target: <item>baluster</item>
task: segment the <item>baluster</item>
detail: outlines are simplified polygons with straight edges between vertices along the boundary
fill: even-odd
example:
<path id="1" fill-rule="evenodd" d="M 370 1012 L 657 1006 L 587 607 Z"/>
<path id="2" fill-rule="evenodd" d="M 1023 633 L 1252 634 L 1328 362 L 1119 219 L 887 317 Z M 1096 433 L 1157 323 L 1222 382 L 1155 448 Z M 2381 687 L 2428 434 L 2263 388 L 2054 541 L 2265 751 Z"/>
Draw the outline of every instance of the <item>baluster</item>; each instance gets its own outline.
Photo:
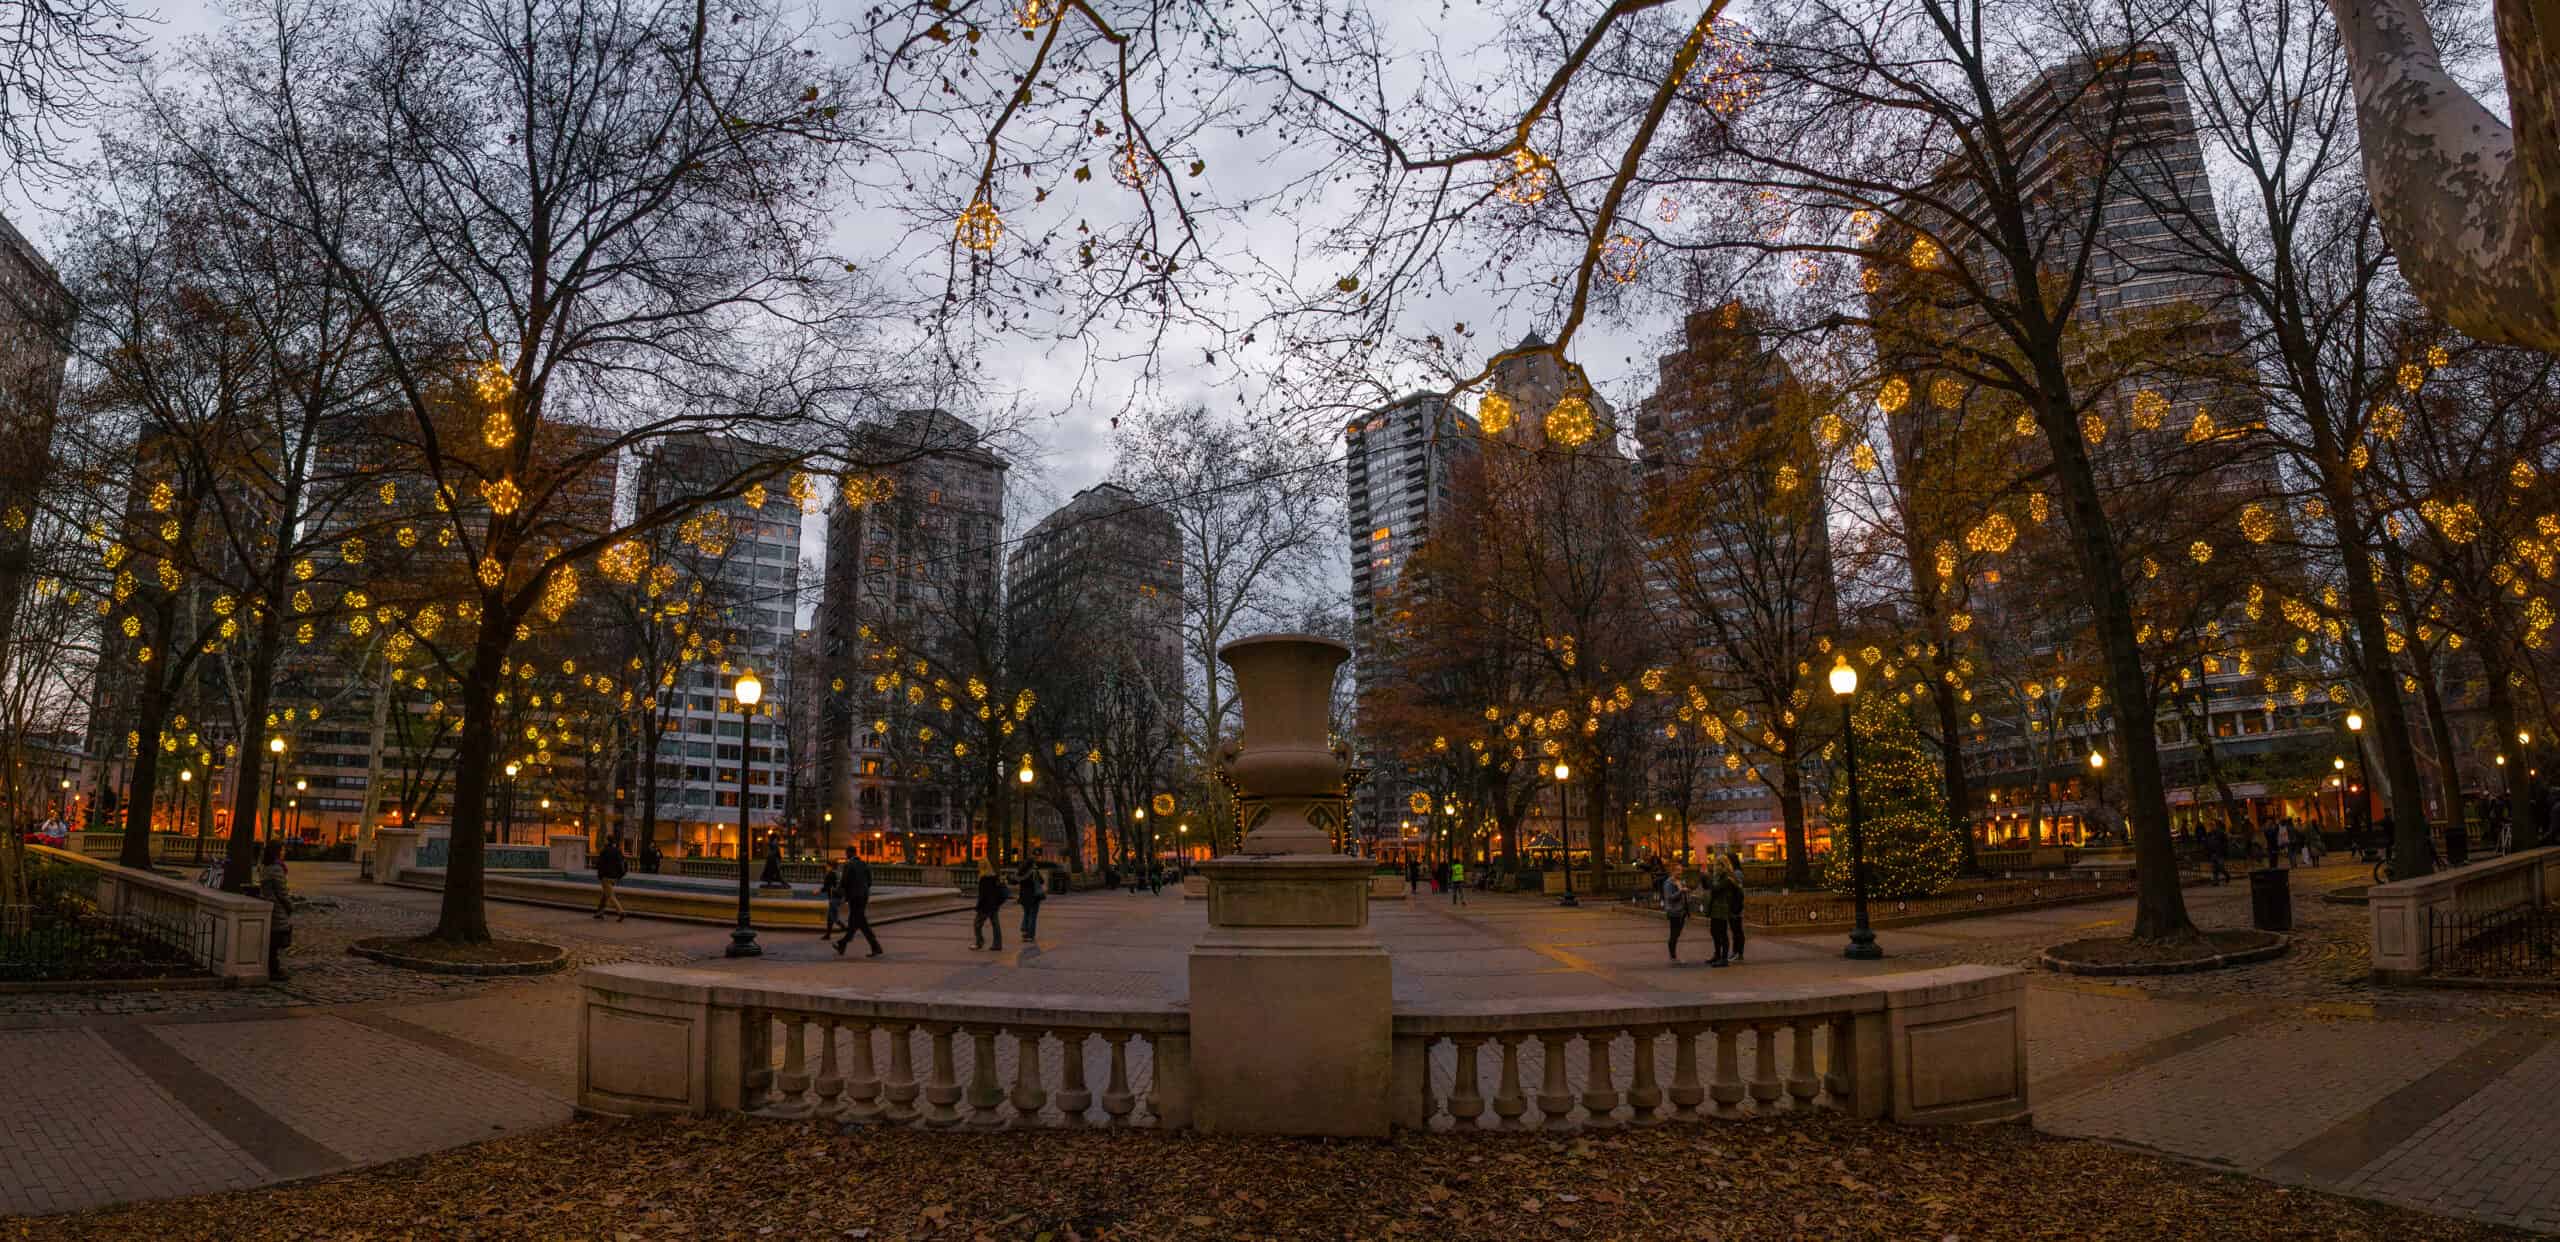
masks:
<path id="1" fill-rule="evenodd" d="M 1502 1067 L 1500 1080 L 1492 1108 L 1498 1119 L 1497 1129 L 1516 1130 L 1523 1128 L 1522 1117 L 1526 1110 L 1527 1102 L 1523 1092 L 1520 1069 L 1520 1051 L 1526 1037 L 1515 1033 L 1497 1037 L 1502 1047 Z"/>
<path id="2" fill-rule="evenodd" d="M 902 1124 L 914 1121 L 920 1115 L 915 1103 L 919 1095 L 919 1086 L 914 1066 L 913 1049 L 915 1025 L 907 1023 L 896 1023 L 889 1026 L 890 1069 L 883 1088 L 886 1100 L 881 1116 L 891 1123 Z"/>
<path id="3" fill-rule="evenodd" d="M 1719 1025 L 1713 1029 L 1717 1042 L 1717 1063 L 1710 1089 L 1710 1097 L 1714 1102 L 1716 1115 L 1728 1117 L 1738 1115 L 1745 1091 L 1739 1068 L 1739 1031 L 1734 1027 Z"/>
<path id="4" fill-rule="evenodd" d="M 926 1027 L 931 1047 L 930 1077 L 924 1092 L 927 1106 L 923 1120 L 927 1126 L 939 1128 L 957 1124 L 958 1114 L 953 1105 L 961 1099 L 961 1090 L 955 1075 L 953 1045 L 955 1030 L 949 1025 L 933 1024 Z"/>
<path id="5" fill-rule="evenodd" d="M 1774 1023 L 1754 1023 L 1752 1029 L 1756 1037 L 1754 1063 L 1750 1084 L 1750 1093 L 1757 1113 L 1773 1112 L 1782 1091 L 1777 1072 L 1777 1031 Z"/>
<path id="6" fill-rule="evenodd" d="M 777 1098 L 769 1102 L 766 1111 L 774 1115 L 790 1117 L 805 1115 L 809 1107 L 805 1094 L 811 1082 L 804 1054 L 805 1036 L 809 1022 L 799 1015 L 785 1015 L 780 1019 L 785 1041 L 783 1066 L 775 1080 Z"/>
<path id="7" fill-rule="evenodd" d="M 818 1073 L 814 1084 L 816 1103 L 812 1113 L 821 1120 L 834 1119 L 844 1107 L 840 1099 L 844 1085 L 839 1066 L 837 1048 L 839 1026 L 833 1018 L 819 1022 L 821 1055 Z"/>
<path id="8" fill-rule="evenodd" d="M 1110 1055 L 1108 1079 L 1103 1098 L 1106 1125 L 1126 1125 L 1136 1103 L 1128 1082 L 1126 1046 L 1131 1034 L 1123 1030 L 1103 1033 Z"/>
<path id="9" fill-rule="evenodd" d="M 1558 1032 L 1541 1035 L 1543 1069 L 1542 1088 L 1537 1100 L 1543 1117 L 1544 1127 L 1550 1130 L 1565 1130 L 1573 1128 L 1569 1115 L 1574 1100 L 1569 1092 L 1565 1056 L 1569 1033 Z"/>
<path id="10" fill-rule="evenodd" d="M 971 1127 L 986 1129 L 1000 1128 L 1004 1123 L 999 1111 L 1004 1101 L 1004 1092 L 996 1057 L 997 1027 L 980 1025 L 973 1030 L 972 1066 L 966 1100 L 968 1107 L 968 1123 Z"/>
<path id="11" fill-rule="evenodd" d="M 1631 1085 L 1626 1098 L 1631 1111 L 1630 1123 L 1636 1125 L 1656 1124 L 1664 1096 L 1656 1080 L 1659 1030 L 1638 1029 L 1631 1032 L 1634 1061 Z"/>
<path id="12" fill-rule="evenodd" d="M 1017 1063 L 1015 1081 L 1010 1099 L 1020 1125 L 1037 1125 L 1047 1103 L 1047 1093 L 1042 1084 L 1042 1058 L 1043 1032 L 1036 1030 L 1016 1031 L 1015 1040 Z"/>
<path id="13" fill-rule="evenodd" d="M 1583 1034 L 1587 1057 L 1587 1079 L 1582 1101 L 1588 1113 L 1588 1125 L 1607 1126 L 1613 1122 L 1620 1095 L 1615 1083 L 1612 1059 L 1615 1031 L 1590 1031 Z"/>
<path id="14" fill-rule="evenodd" d="M 1676 1110 L 1674 1115 L 1678 1120 L 1691 1121 L 1699 1119 L 1698 1105 L 1706 1099 L 1706 1093 L 1698 1075 L 1697 1042 L 1703 1032 L 1693 1028 L 1674 1028 L 1671 1032 L 1675 1046 L 1674 1080 L 1668 1095 Z"/>
<path id="15" fill-rule="evenodd" d="M 1476 1129 L 1485 1107 L 1485 1101 L 1479 1091 L 1477 1049 L 1484 1042 L 1481 1036 L 1453 1036 L 1455 1068 L 1451 1092 L 1447 1102 L 1447 1110 L 1453 1121 L 1453 1129 Z"/>
<path id="16" fill-rule="evenodd" d="M 1062 1049 L 1062 1086 L 1057 1099 L 1063 1122 L 1070 1126 L 1087 1124 L 1087 1114 L 1093 1102 L 1093 1096 L 1087 1085 L 1085 1060 L 1088 1040 L 1088 1033 L 1063 1031 L 1057 1033 Z"/>
<path id="17" fill-rule="evenodd" d="M 879 1118 L 881 1111 L 879 1099 L 881 1088 L 876 1071 L 873 1047 L 873 1026 L 858 1020 L 850 1023 L 850 1071 L 846 1079 L 847 1105 L 844 1114 L 846 1120 L 857 1123 L 867 1123 Z"/>
<path id="18" fill-rule="evenodd" d="M 757 1113 L 768 1105 L 775 1074 L 772 1064 L 772 1027 L 777 1019 L 769 1011 L 755 1010 L 743 1014 L 742 1026 L 751 1045 L 743 1050 L 745 1070 L 741 1084 L 739 1112 Z"/>
<path id="19" fill-rule="evenodd" d="M 1849 1108 L 1850 1089 L 1848 1049 L 1850 1045 L 1850 1018 L 1844 1014 L 1829 1019 L 1825 1051 L 1826 1071 L 1823 1077 L 1824 1086 L 1834 1107 Z"/>
<path id="20" fill-rule="evenodd" d="M 1814 1039 L 1815 1024 L 1810 1020 L 1799 1018 L 1792 1023 L 1793 1043 L 1790 1071 L 1786 1081 L 1787 1090 L 1794 1102 L 1793 1107 L 1800 1110 L 1811 1108 L 1820 1084 L 1815 1072 Z"/>

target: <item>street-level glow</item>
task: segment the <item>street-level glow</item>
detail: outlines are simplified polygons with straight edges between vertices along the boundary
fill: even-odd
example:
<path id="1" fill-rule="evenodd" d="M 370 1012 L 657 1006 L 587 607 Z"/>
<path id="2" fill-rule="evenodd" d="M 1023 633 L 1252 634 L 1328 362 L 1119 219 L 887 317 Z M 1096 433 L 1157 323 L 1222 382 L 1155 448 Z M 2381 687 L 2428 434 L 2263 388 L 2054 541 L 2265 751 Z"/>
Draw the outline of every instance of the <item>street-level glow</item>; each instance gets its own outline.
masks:
<path id="1" fill-rule="evenodd" d="M 286 741 L 280 737 L 271 738 L 269 745 L 271 753 L 282 755 L 286 749 Z"/>
<path id="2" fill-rule="evenodd" d="M 751 669 L 742 672 L 736 683 L 734 697 L 739 704 L 748 707 L 754 707 L 760 701 L 763 686 Z"/>
<path id="3" fill-rule="evenodd" d="M 2092 769 L 2101 770 L 2105 767 L 2106 761 L 2103 752 L 2093 749 L 2089 755 L 2089 764 Z"/>
<path id="4" fill-rule="evenodd" d="M 2359 712 L 2350 711 L 2345 718 L 2346 727 L 2352 732 L 2360 732 L 2364 724 L 2364 719 Z"/>
<path id="5" fill-rule="evenodd" d="M 1571 774 L 1571 769 L 1568 764 L 1560 762 L 1554 766 L 1554 777 L 1558 782 L 1569 781 Z"/>
<path id="6" fill-rule="evenodd" d="M 1828 683 L 1835 696 L 1846 699 L 1854 694 L 1858 683 L 1858 675 L 1842 654 L 1828 674 Z"/>

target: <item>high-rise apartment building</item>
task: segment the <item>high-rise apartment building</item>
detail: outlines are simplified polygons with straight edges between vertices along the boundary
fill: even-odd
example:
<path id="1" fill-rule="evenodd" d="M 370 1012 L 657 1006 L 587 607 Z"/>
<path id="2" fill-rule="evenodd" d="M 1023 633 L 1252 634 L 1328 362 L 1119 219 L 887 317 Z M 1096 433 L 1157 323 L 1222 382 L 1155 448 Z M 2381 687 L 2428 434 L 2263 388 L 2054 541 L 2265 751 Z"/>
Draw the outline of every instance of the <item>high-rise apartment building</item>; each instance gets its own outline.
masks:
<path id="1" fill-rule="evenodd" d="M 74 310 L 73 299 L 50 263 L 5 219 L 0 217 L 0 639 L 11 632 L 26 573 L 38 492 L 50 466 L 52 436 L 68 358 L 68 334 Z"/>
<path id="2" fill-rule="evenodd" d="M 1346 427 L 1346 505 L 1351 548 L 1354 678 L 1360 701 L 1366 703 L 1381 681 L 1379 617 L 1394 593 L 1403 563 L 1435 532 L 1435 521 L 1450 503 L 1453 468 L 1462 457 L 1478 451 L 1476 419 L 1448 398 L 1416 392 Z M 1381 739 L 1364 736 L 1358 749 L 1371 771 L 1356 793 L 1357 829 L 1374 835 L 1393 829 L 1410 793 L 1410 783 L 1390 760 Z"/>
<path id="3" fill-rule="evenodd" d="M 1003 621 L 998 549 L 1003 523 L 1006 462 L 987 450 L 976 427 L 944 410 L 918 408 L 859 431 L 851 456 L 877 465 L 852 477 L 828 521 L 825 582 L 817 615 L 818 661 L 827 676 L 819 753 L 832 825 L 826 846 L 858 845 L 868 857 L 931 863 L 966 857 L 971 847 L 968 802 L 950 782 L 947 743 L 926 744 L 901 721 L 910 706 L 877 665 L 891 645 L 938 652 Z"/>
<path id="4" fill-rule="evenodd" d="M 1071 500 L 1040 520 L 1014 544 L 1007 558 L 1007 608 L 1018 636 L 1057 626 L 1080 626 L 1071 639 L 1095 661 L 1123 669 L 1169 695 L 1177 693 L 1183 677 L 1181 548 L 1173 515 L 1108 481 L 1079 491 Z"/>
<path id="5" fill-rule="evenodd" d="M 659 531 L 660 542 L 680 541 L 699 554 L 686 558 L 705 588 L 699 598 L 710 615 L 696 618 L 733 637 L 719 657 L 688 667 L 668 693 L 682 697 L 658 745 L 660 834 L 703 856 L 736 857 L 742 768 L 749 848 L 760 848 L 765 835 L 799 826 L 787 825 L 789 730 L 793 703 L 806 688 L 795 684 L 794 649 L 803 509 L 771 486 L 702 508 L 682 524 Z M 739 438 L 689 433 L 658 442 L 643 461 L 638 491 L 643 512 L 673 498 L 708 494 L 775 458 L 771 450 Z M 733 695 L 735 682 L 751 669 L 763 686 L 750 741 Z"/>
<path id="6" fill-rule="evenodd" d="M 1671 519 L 1671 526 L 1649 540 L 1646 573 L 1659 615 L 1678 628 L 1696 666 L 1711 669 L 1786 657 L 1788 647 L 1809 660 L 1815 639 L 1837 629 L 1837 604 L 1824 478 L 1801 383 L 1749 307 L 1732 302 L 1686 315 L 1680 347 L 1658 359 L 1658 385 L 1636 415 L 1637 466 L 1644 496 Z M 1655 788 L 1684 781 L 1689 788 L 1665 796 L 1690 806 L 1687 822 L 1700 848 L 1727 848 L 1780 838 L 1784 824 L 1778 801 L 1750 771 L 1754 756 L 1735 746 L 1740 763 L 1726 767 L 1727 746 L 1691 735 L 1692 754 L 1663 749 Z"/>

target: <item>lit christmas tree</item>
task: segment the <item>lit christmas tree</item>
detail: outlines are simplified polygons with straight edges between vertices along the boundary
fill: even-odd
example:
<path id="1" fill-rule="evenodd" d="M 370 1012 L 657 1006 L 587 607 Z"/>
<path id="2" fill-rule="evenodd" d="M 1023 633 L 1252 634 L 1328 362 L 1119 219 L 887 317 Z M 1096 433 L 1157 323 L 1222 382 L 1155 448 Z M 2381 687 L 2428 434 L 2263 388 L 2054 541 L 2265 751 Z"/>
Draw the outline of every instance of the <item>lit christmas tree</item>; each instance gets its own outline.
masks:
<path id="1" fill-rule="evenodd" d="M 1851 723 L 1856 732 L 1860 829 L 1869 870 L 1869 897 L 1893 899 L 1931 895 L 1951 879 L 1961 862 L 1961 848 L 1948 828 L 1942 768 L 1915 729 L 1906 706 L 1882 694 L 1868 694 L 1857 704 Z M 1834 815 L 1831 847 L 1822 858 L 1821 883 L 1843 894 L 1851 890 L 1846 773 L 1836 740 L 1825 751 L 1832 762 L 1827 805 Z"/>

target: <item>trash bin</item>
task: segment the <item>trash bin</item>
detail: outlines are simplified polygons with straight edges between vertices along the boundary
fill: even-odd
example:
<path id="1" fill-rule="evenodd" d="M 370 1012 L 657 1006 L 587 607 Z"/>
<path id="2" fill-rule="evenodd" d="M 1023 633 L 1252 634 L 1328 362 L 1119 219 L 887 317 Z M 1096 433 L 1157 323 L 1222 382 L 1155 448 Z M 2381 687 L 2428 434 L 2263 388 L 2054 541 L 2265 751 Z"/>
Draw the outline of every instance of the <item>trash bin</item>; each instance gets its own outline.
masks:
<path id="1" fill-rule="evenodd" d="M 2253 926 L 2259 931 L 2289 932 L 2292 926 L 2289 872 L 2279 868 L 2260 868 L 2250 873 L 2250 895 Z"/>

